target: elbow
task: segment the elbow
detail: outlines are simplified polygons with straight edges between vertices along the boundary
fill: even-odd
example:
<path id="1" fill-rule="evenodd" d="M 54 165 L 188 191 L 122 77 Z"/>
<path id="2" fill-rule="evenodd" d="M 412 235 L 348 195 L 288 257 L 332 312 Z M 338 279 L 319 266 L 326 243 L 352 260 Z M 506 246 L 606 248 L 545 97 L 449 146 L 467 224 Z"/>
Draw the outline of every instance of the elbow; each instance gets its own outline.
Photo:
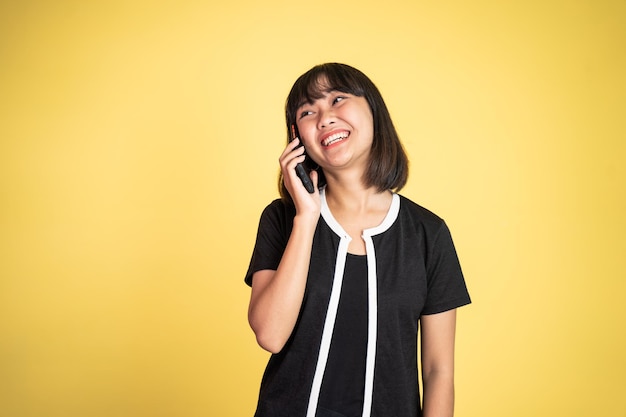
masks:
<path id="1" fill-rule="evenodd" d="M 268 317 L 267 314 L 262 314 L 256 309 L 250 308 L 248 315 L 248 322 L 255 335 L 258 345 L 265 350 L 273 354 L 279 353 L 284 347 L 291 334 L 293 327 L 286 326 L 284 320 L 279 320 L 275 318 Z"/>
<path id="2" fill-rule="evenodd" d="M 454 366 L 453 362 L 438 363 L 434 362 L 426 361 L 422 361 L 422 376 L 424 380 L 433 379 L 440 379 L 445 380 L 454 381 Z"/>
<path id="3" fill-rule="evenodd" d="M 253 320 L 250 320 L 250 325 L 255 335 L 257 343 L 260 347 L 269 352 L 273 354 L 277 354 L 282 350 L 285 345 L 287 341 L 287 337 L 283 336 L 276 331 L 272 331 L 272 329 L 265 326 L 261 326 L 253 322 Z"/>
<path id="4" fill-rule="evenodd" d="M 454 371 L 449 369 L 443 370 L 432 370 L 424 369 L 422 373 L 423 384 L 424 390 L 440 389 L 453 395 L 454 391 Z"/>
<path id="5" fill-rule="evenodd" d="M 257 342 L 260 347 L 269 352 L 273 354 L 279 353 L 283 348 L 286 342 L 278 337 L 273 337 L 265 335 L 260 332 L 255 332 Z"/>

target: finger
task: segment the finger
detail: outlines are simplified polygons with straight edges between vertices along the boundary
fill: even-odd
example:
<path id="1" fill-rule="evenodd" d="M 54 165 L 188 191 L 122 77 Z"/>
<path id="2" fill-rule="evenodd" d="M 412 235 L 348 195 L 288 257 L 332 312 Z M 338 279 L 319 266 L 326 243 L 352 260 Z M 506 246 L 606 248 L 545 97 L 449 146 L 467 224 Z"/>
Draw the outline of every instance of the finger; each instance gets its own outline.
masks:
<path id="1" fill-rule="evenodd" d="M 299 138 L 295 138 L 286 145 L 285 151 L 289 151 L 293 150 L 302 145 L 302 144 Z"/>
<path id="2" fill-rule="evenodd" d="M 279 161 L 282 165 L 287 163 L 293 159 L 297 157 L 304 156 L 305 149 L 301 146 L 297 147 L 294 149 L 289 146 L 283 151 L 283 152 L 279 158 Z"/>
<path id="3" fill-rule="evenodd" d="M 295 175 L 295 169 L 297 164 L 301 164 L 305 161 L 306 157 L 305 155 L 299 155 L 301 156 L 296 156 L 289 160 L 284 162 L 282 168 L 285 174 L 289 176 L 293 174 Z"/>

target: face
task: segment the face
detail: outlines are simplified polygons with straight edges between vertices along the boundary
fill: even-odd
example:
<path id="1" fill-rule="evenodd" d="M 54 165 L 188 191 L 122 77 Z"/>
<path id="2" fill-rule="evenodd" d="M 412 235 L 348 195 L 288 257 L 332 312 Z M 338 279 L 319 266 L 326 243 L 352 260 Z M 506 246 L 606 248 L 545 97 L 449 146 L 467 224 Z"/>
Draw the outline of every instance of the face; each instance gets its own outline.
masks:
<path id="1" fill-rule="evenodd" d="M 366 98 L 338 91 L 332 90 L 327 92 L 320 98 L 311 103 L 306 103 L 299 107 L 295 117 L 300 135 L 309 156 L 328 173 L 337 170 L 353 167 L 364 171 L 367 166 L 373 139 L 373 116 Z"/>

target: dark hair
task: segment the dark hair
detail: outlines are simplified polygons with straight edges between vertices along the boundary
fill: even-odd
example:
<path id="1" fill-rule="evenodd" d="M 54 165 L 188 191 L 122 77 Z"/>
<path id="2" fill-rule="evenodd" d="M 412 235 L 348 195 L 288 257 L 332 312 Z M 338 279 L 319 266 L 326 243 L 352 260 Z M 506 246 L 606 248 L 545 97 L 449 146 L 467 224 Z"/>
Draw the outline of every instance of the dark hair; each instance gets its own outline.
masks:
<path id="1" fill-rule="evenodd" d="M 374 186 L 381 192 L 387 190 L 398 191 L 405 185 L 408 177 L 408 160 L 398 136 L 385 103 L 378 89 L 367 76 L 357 69 L 345 64 L 335 63 L 325 63 L 314 67 L 299 77 L 294 84 L 287 98 L 285 108 L 286 122 L 288 141 L 290 137 L 291 125 L 296 123 L 296 112 L 303 103 L 311 103 L 320 98 L 329 91 L 338 91 L 365 98 L 369 105 L 373 118 L 373 140 L 369 167 L 364 176 L 363 180 L 366 186 Z M 279 190 L 282 198 L 287 201 L 292 201 L 286 188 L 281 174 L 279 178 Z M 314 162 L 308 157 L 304 163 L 306 170 L 315 169 Z M 318 187 L 327 184 L 323 173 L 320 169 Z"/>

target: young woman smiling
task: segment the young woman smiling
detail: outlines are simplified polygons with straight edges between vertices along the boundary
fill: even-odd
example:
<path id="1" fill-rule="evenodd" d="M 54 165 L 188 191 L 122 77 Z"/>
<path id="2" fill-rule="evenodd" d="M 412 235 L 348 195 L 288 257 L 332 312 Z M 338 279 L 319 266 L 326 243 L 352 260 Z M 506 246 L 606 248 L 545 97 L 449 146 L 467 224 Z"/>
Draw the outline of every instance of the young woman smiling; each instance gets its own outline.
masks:
<path id="1" fill-rule="evenodd" d="M 282 198 L 269 203 L 261 217 L 255 246 L 245 282 L 252 287 L 248 318 L 260 346 L 272 353 L 262 380 L 256 417 L 377 417 L 402 416 L 449 417 L 453 415 L 454 393 L 454 340 L 457 308 L 471 302 L 448 227 L 440 217 L 397 193 L 405 185 L 408 175 L 408 161 L 380 92 L 367 76 L 347 64 L 320 64 L 299 77 L 292 88 L 286 102 L 286 122 L 288 133 L 295 124 L 300 137 L 289 141 L 279 159 L 281 168 L 280 189 Z M 308 193 L 294 170 L 299 162 L 307 168 L 316 191 Z M 417 330 L 421 335 L 421 368 L 417 359 Z M 419 367 L 423 381 L 423 402 L 418 387 Z"/>

